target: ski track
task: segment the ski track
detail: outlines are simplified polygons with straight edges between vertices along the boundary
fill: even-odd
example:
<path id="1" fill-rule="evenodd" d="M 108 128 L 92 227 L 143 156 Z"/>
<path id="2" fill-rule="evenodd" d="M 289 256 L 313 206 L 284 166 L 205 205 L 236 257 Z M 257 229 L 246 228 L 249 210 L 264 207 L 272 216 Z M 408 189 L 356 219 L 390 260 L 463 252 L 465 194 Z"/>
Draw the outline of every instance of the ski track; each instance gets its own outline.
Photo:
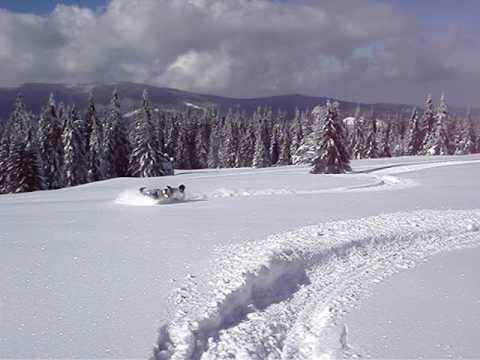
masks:
<path id="1" fill-rule="evenodd" d="M 185 284 L 172 295 L 170 303 L 171 321 L 160 328 L 158 342 L 152 359 L 306 359 L 355 357 L 359 355 L 348 344 L 348 329 L 340 323 L 342 316 L 360 299 L 368 295 L 370 286 L 439 252 L 480 245 L 480 210 L 462 211 L 447 211 L 426 210 L 414 212 L 390 214 L 360 219 L 326 223 L 272 236 L 263 241 L 218 247 L 208 279 L 197 279 L 193 274 L 185 280 Z"/>
<path id="2" fill-rule="evenodd" d="M 341 175 L 339 176 L 355 176 L 358 178 L 373 179 L 374 181 L 367 184 L 348 187 L 341 187 L 328 189 L 310 190 L 299 190 L 286 188 L 282 189 L 263 189 L 259 190 L 249 189 L 228 189 L 224 188 L 218 189 L 210 193 L 201 195 L 193 195 L 193 198 L 206 199 L 258 196 L 291 195 L 310 195 L 330 193 L 353 192 L 376 191 L 399 190 L 417 186 L 416 182 L 410 179 L 395 177 L 394 175 L 407 173 L 439 167 L 471 164 L 480 163 L 480 160 L 469 160 L 465 161 L 439 161 L 428 163 L 402 164 L 398 164 L 387 166 L 383 166 L 377 169 L 372 169 L 353 174 Z"/>
<path id="3" fill-rule="evenodd" d="M 480 160 L 468 160 L 466 161 L 440 161 L 417 163 L 408 165 L 404 164 L 396 164 L 362 171 L 358 173 L 354 173 L 340 176 L 356 177 L 372 181 L 361 185 L 346 187 L 340 187 L 327 189 L 311 190 L 301 190 L 289 188 L 275 189 L 236 189 L 220 188 L 208 193 L 200 194 L 191 193 L 187 195 L 186 201 L 203 201 L 211 199 L 266 196 L 310 195 L 334 193 L 355 192 L 401 190 L 419 185 L 414 180 L 392 176 L 394 175 L 407 173 L 439 167 L 480 163 Z M 154 206 L 159 205 L 158 201 L 153 200 L 138 193 L 138 189 L 128 189 L 119 194 L 114 201 L 117 204 L 135 206 Z M 198 176 L 191 179 L 203 179 L 211 177 L 227 177 L 241 175 L 251 175 L 251 172 L 236 172 L 238 173 L 216 175 Z M 285 171 L 281 169 L 276 169 L 272 170 L 267 170 L 261 173 L 273 173 Z"/>

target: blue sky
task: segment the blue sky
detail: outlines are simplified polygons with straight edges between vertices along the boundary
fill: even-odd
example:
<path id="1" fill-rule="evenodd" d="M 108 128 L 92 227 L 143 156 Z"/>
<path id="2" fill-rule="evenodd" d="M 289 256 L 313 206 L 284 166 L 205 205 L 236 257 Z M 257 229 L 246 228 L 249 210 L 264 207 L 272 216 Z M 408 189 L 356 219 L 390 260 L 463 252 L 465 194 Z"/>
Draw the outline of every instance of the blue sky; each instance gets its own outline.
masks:
<path id="1" fill-rule="evenodd" d="M 26 13 L 32 13 L 42 15 L 46 14 L 50 12 L 54 9 L 57 4 L 76 5 L 93 8 L 104 6 L 107 2 L 107 0 L 65 0 L 61 1 L 49 0 L 0 0 L 0 7 L 12 11 Z"/>
<path id="2" fill-rule="evenodd" d="M 375 0 L 380 3 L 387 3 L 393 4 L 421 21 L 435 24 L 462 23 L 468 26 L 475 26 L 479 23 L 477 18 L 480 11 L 480 1 L 476 0 L 461 0 L 457 1 L 453 0 Z M 104 6 L 109 0 L 5 0 L 0 0 L 0 8 L 2 8 L 17 12 L 32 13 L 42 15 L 46 14 L 52 11 L 57 4 L 78 5 L 83 7 L 96 8 Z M 295 2 L 295 0 L 282 0 L 285 2 Z"/>
<path id="3" fill-rule="evenodd" d="M 480 57 L 480 22 L 475 18 L 480 12 L 480 0 L 215 0 L 191 2 L 184 0 L 62 0 L 0 0 L 0 17 L 0 86 L 13 86 L 28 82 L 57 82 L 72 83 L 130 81 L 230 96 L 248 97 L 298 93 L 348 99 L 352 101 L 422 103 L 426 93 L 437 97 L 444 91 L 454 105 L 480 104 L 477 88 L 480 81 L 480 69 L 477 62 Z M 53 12 L 57 4 L 66 5 Z"/>

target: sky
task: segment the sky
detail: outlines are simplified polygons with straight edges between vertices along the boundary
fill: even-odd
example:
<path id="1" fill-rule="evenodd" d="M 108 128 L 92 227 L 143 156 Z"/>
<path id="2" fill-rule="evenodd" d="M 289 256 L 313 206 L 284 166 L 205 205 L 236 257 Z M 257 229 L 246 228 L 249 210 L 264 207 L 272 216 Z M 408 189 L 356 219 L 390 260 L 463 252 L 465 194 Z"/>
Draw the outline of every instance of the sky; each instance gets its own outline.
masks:
<path id="1" fill-rule="evenodd" d="M 428 92 L 437 98 L 444 92 L 450 104 L 479 106 L 480 98 L 476 89 L 480 81 L 480 40 L 480 25 L 474 16 L 480 12 L 480 2 L 476 0 L 224 0 L 20 0 L 0 0 L 0 86 L 14 86 L 27 82 L 79 83 L 129 81 L 235 97 L 252 97 L 293 93 L 330 97 L 365 102 L 422 103 Z"/>

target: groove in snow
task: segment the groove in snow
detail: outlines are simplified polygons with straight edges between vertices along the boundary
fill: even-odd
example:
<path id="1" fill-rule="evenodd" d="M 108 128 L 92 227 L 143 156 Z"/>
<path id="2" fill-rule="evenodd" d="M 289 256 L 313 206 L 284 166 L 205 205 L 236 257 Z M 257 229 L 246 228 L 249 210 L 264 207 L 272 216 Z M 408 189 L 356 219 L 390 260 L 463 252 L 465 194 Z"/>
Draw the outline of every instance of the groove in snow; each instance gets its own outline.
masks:
<path id="1" fill-rule="evenodd" d="M 339 322 L 342 316 L 354 303 L 367 294 L 369 287 L 398 271 L 412 266 L 417 262 L 441 251 L 480 245 L 480 210 L 468 211 L 425 211 L 398 213 L 354 220 L 326 223 L 272 236 L 264 241 L 244 243 L 216 249 L 218 256 L 208 279 L 189 281 L 172 296 L 171 305 L 173 311 L 170 321 L 160 329 L 158 343 L 154 350 L 153 359 L 218 359 L 233 358 L 256 359 L 300 359 L 356 356 L 355 351 L 348 346 L 346 329 Z"/>

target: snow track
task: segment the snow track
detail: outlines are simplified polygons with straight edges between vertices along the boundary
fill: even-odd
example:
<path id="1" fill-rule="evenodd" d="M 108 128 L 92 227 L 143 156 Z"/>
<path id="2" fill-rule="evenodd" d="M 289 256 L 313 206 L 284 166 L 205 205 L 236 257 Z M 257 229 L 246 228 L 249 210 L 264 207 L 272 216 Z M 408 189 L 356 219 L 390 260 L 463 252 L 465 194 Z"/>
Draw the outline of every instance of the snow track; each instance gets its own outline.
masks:
<path id="1" fill-rule="evenodd" d="M 368 294 L 369 287 L 400 270 L 412 267 L 415 263 L 442 251 L 480 245 L 480 210 L 468 211 L 440 211 L 427 210 L 410 213 L 398 213 L 361 219 L 327 223 L 272 236 L 265 240 L 218 248 L 216 259 L 207 278 L 201 280 L 191 275 L 171 298 L 171 321 L 160 329 L 158 343 L 154 351 L 154 359 L 305 359 L 325 357 L 350 357 L 357 354 L 348 345 L 348 331 L 340 322 L 343 314 L 360 299 Z"/>

